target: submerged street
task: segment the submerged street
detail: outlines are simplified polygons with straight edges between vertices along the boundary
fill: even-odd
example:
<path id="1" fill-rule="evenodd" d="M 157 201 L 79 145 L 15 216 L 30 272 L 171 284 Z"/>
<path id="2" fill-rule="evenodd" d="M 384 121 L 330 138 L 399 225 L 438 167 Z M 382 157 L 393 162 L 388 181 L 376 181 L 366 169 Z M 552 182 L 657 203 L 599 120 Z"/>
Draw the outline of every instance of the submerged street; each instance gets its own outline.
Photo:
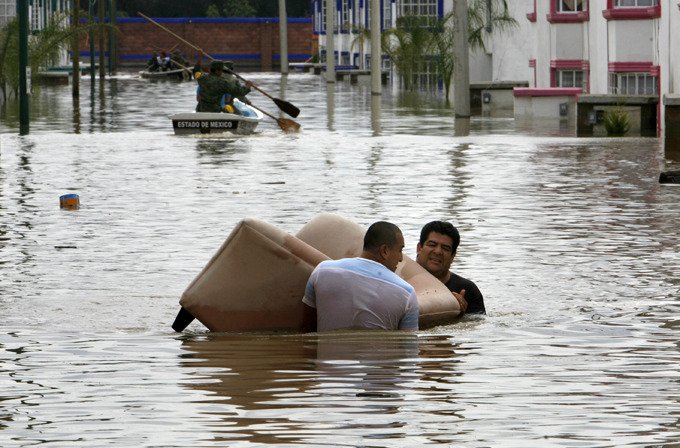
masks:
<path id="1" fill-rule="evenodd" d="M 372 100 L 368 85 L 328 84 L 319 75 L 292 73 L 284 82 L 274 73 L 242 74 L 300 108 L 300 133 L 285 134 L 271 117 L 260 123 L 254 135 L 174 136 L 169 116 L 195 109 L 195 83 L 145 81 L 129 70 L 108 81 L 91 103 L 88 80 L 84 77 L 80 107 L 75 111 L 69 86 L 45 87 L 31 99 L 31 134 L 19 137 L 16 107 L 9 103 L 0 119 L 0 283 L 0 440 L 2 447 L 53 446 L 276 447 L 329 446 L 413 447 L 429 445 L 479 447 L 672 447 L 680 438 L 680 351 L 680 236 L 678 229 L 679 187 L 658 184 L 659 171 L 678 167 L 677 161 L 665 161 L 661 142 L 655 138 L 576 138 L 572 129 L 555 121 L 518 122 L 510 118 L 473 117 L 469 123 L 455 122 L 452 110 L 436 98 L 386 92 Z M 263 219 L 293 234 L 319 212 L 335 212 L 363 225 L 385 219 L 403 229 L 407 255 L 414 258 L 420 227 L 431 219 L 447 219 L 459 228 L 462 240 L 452 269 L 480 286 L 488 315 L 414 334 L 348 332 L 336 335 L 260 334 L 210 334 L 197 320 L 181 335 L 171 330 L 181 294 L 240 220 L 248 216 Z M 81 210 L 60 210 L 60 195 L 79 194 Z M 275 104 L 255 92 L 248 96 L 257 106 L 278 117 Z"/>

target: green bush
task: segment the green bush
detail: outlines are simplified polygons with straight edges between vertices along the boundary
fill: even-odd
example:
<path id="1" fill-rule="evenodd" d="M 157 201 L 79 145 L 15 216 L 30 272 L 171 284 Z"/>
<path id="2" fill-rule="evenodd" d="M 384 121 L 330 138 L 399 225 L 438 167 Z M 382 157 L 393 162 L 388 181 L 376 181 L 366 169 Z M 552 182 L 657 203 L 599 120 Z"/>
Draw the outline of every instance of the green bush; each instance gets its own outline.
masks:
<path id="1" fill-rule="evenodd" d="M 624 136 L 630 129 L 630 117 L 627 111 L 620 107 L 619 107 L 605 111 L 603 123 L 608 136 Z"/>

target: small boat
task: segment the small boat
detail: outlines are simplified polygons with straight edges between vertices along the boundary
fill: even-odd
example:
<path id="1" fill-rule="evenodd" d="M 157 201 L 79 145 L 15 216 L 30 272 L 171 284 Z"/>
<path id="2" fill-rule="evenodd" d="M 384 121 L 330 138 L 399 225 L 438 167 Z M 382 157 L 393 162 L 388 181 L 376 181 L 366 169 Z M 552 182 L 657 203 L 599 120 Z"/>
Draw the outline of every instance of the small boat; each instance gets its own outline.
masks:
<path id="1" fill-rule="evenodd" d="M 243 135 L 252 134 L 257 126 L 264 116 L 259 110 L 252 108 L 245 104 L 234 100 L 234 104 L 241 114 L 204 112 L 197 112 L 181 113 L 170 116 L 173 124 L 173 130 L 176 135 L 201 134 L 208 134 L 229 132 L 234 134 Z"/>
<path id="2" fill-rule="evenodd" d="M 188 69 L 181 68 L 177 69 L 163 71 L 159 70 L 155 71 L 140 71 L 139 74 L 142 78 L 148 79 L 163 80 L 188 80 L 192 79 L 192 75 L 193 69 L 187 68 Z"/>

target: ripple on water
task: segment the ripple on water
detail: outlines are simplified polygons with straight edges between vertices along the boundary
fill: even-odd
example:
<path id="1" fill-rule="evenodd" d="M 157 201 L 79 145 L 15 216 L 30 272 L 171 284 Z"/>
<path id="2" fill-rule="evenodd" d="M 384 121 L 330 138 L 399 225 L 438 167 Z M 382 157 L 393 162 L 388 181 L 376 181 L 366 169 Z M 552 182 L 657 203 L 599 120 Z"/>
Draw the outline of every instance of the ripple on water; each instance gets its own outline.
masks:
<path id="1" fill-rule="evenodd" d="M 678 337 L 680 249 L 675 212 L 680 190 L 658 185 L 658 168 L 664 164 L 656 138 L 584 139 L 555 124 L 474 117 L 463 134 L 443 104 L 423 99 L 417 105 L 388 91 L 381 96 L 377 115 L 366 86 L 328 85 L 312 75 L 291 75 L 284 96 L 300 108 L 301 134 L 284 135 L 272 119 L 262 123 L 255 136 L 174 137 L 167 116 L 194 108 L 195 88 L 191 83 L 150 85 L 128 73 L 109 83 L 103 98 L 84 95 L 77 115 L 67 86 L 43 90 L 34 97 L 30 136 L 0 135 L 0 446 L 98 446 L 394 446 L 547 447 L 673 446 L 679 438 Z M 421 224 L 440 217 L 455 222 L 463 235 L 454 266 L 459 273 L 474 280 L 484 294 L 488 314 L 418 334 L 254 335 L 209 334 L 197 321 L 181 336 L 170 330 L 181 293 L 239 221 L 247 216 L 262 218 L 293 234 L 320 211 L 338 212 L 365 226 L 378 219 L 394 220 L 404 231 L 407 255 L 414 257 Z M 82 207 L 75 213 L 58 209 L 59 195 L 79 193 Z M 281 92 L 277 75 L 251 74 L 267 91 Z M 2 118 L 15 133 L 11 104 Z M 252 97 L 261 108 L 276 109 L 264 97 Z"/>

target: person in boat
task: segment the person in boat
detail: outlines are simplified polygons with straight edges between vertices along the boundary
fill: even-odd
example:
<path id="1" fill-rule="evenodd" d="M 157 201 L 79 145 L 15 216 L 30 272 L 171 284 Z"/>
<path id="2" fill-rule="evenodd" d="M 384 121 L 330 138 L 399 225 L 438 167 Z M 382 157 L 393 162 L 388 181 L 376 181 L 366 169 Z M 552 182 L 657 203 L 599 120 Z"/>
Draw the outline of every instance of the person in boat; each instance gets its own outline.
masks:
<path id="1" fill-rule="evenodd" d="M 162 51 L 160 55 L 157 58 L 158 65 L 161 71 L 166 71 L 172 69 L 172 62 L 170 56 L 168 56 L 166 52 Z"/>
<path id="2" fill-rule="evenodd" d="M 385 221 L 380 221 L 371 225 L 364 236 L 363 249 L 360 257 L 322 261 L 313 271 L 307 283 L 303 299 L 303 330 L 308 331 L 327 331 L 347 329 L 418 330 L 419 307 L 414 288 L 394 272 L 398 264 L 403 258 L 404 239 L 401 230 L 395 225 Z"/>
<path id="3" fill-rule="evenodd" d="M 188 68 L 190 63 L 183 57 L 179 50 L 175 50 L 172 54 L 171 59 L 171 69 L 175 70 L 180 69 L 184 69 Z"/>
<path id="4" fill-rule="evenodd" d="M 224 77 L 224 62 L 215 60 L 210 63 L 210 73 L 203 73 L 201 69 L 200 58 L 199 61 L 194 67 L 194 77 L 198 83 L 197 96 L 198 104 L 196 110 L 198 112 L 220 112 L 225 111 L 225 105 L 230 103 L 223 104 L 222 100 L 225 95 L 230 95 L 229 101 L 233 102 L 233 98 L 244 98 L 251 91 L 252 83 L 247 80 L 244 86 L 234 77 L 230 78 Z"/>
<path id="5" fill-rule="evenodd" d="M 241 102 L 234 102 L 235 97 L 229 93 L 222 96 L 221 105 L 223 111 L 229 113 L 246 116 L 255 116 L 251 109 L 243 106 L 252 104 L 245 95 L 236 98 Z M 222 76 L 230 82 L 240 84 L 234 73 L 234 63 L 231 61 L 224 61 L 224 71 Z"/>
<path id="6" fill-rule="evenodd" d="M 460 242 L 460 236 L 458 230 L 451 223 L 443 221 L 433 221 L 426 224 L 421 230 L 420 237 L 417 247 L 416 261 L 431 274 L 440 280 L 452 293 L 458 302 L 463 313 L 485 314 L 486 312 L 482 294 L 475 283 L 450 271 L 451 265 L 455 258 L 456 252 Z"/>
<path id="7" fill-rule="evenodd" d="M 158 54 L 154 51 L 152 54 L 151 58 L 147 61 L 147 65 L 146 68 L 148 72 L 154 72 L 159 70 L 160 66 L 158 62 Z"/>

